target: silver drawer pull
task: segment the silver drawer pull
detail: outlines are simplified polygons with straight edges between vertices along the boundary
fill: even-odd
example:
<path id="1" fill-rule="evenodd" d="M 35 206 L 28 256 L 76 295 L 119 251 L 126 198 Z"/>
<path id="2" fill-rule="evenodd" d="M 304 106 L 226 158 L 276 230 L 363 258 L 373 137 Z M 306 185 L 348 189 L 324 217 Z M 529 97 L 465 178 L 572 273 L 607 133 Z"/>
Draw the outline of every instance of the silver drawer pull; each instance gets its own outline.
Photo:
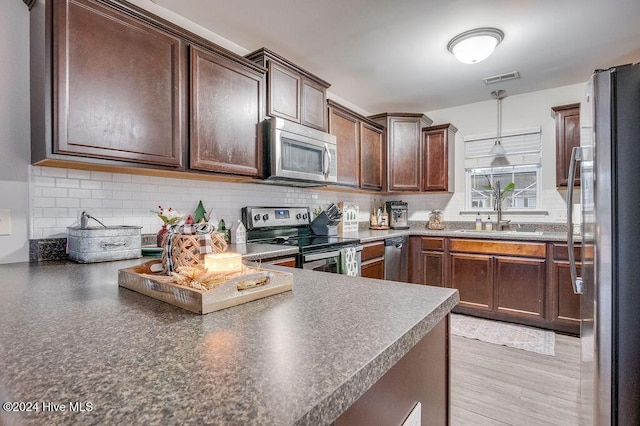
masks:
<path id="1" fill-rule="evenodd" d="M 107 248 L 128 246 L 128 242 L 124 241 L 120 242 L 101 242 L 101 247 L 103 248 Z"/>

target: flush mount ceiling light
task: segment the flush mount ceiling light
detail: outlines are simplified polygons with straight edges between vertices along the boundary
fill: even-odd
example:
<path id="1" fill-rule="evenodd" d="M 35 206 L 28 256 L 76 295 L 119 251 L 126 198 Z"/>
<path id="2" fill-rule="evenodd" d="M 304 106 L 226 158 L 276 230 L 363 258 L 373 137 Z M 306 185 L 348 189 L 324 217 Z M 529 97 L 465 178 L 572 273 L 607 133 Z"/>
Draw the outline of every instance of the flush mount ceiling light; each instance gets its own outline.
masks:
<path id="1" fill-rule="evenodd" d="M 490 155 L 497 157 L 503 157 L 507 154 L 505 150 L 501 143 L 502 119 L 502 99 L 507 96 L 505 90 L 496 90 L 490 93 L 497 101 L 497 135 L 496 140 L 493 146 L 490 151 Z"/>
<path id="2" fill-rule="evenodd" d="M 478 28 L 459 34 L 449 41 L 447 48 L 460 62 L 471 64 L 479 62 L 489 57 L 495 48 L 504 38 L 504 34 L 501 30 L 494 28 Z"/>

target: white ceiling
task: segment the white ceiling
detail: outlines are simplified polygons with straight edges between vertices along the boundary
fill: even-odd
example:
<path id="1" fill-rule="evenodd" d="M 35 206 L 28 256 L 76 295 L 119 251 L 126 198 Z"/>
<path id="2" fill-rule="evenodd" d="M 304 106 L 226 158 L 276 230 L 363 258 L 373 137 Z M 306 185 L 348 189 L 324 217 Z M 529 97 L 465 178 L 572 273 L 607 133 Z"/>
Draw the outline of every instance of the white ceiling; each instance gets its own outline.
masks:
<path id="1" fill-rule="evenodd" d="M 369 112 L 424 112 L 491 99 L 490 92 L 502 88 L 512 95 L 585 82 L 594 69 L 640 61 L 640 0 L 319 0 L 152 0 L 158 4 L 252 51 L 262 47 L 267 47 L 332 84 L 331 92 Z M 505 38 L 490 58 L 480 63 L 468 65 L 460 63 L 446 50 L 447 42 L 457 34 L 477 27 L 496 27 L 505 32 Z M 481 78 L 519 70 L 521 79 L 486 86 Z"/>

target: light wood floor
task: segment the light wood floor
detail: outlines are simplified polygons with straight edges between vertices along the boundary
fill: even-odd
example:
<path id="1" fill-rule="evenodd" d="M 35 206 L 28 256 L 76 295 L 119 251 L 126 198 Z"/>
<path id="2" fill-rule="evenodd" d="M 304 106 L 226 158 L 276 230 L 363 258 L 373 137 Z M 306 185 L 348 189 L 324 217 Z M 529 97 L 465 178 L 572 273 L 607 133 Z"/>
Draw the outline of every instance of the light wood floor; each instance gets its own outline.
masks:
<path id="1" fill-rule="evenodd" d="M 578 338 L 556 334 L 555 356 L 548 356 L 451 335 L 451 426 L 510 425 L 578 426 L 578 404 L 580 345 Z"/>

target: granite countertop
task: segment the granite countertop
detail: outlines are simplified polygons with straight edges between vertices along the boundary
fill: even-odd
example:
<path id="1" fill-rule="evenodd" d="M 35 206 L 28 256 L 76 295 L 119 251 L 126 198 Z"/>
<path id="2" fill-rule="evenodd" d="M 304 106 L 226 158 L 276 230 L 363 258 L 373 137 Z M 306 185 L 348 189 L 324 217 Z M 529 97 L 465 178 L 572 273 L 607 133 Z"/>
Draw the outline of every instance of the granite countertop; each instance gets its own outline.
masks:
<path id="1" fill-rule="evenodd" d="M 459 294 L 454 290 L 285 268 L 294 274 L 294 290 L 206 315 L 198 315 L 117 286 L 117 269 L 138 265 L 141 259 L 82 265 L 65 262 L 1 264 L 0 333 L 0 399 L 4 402 L 39 402 L 39 412 L 17 413 L 0 412 L 0 423 L 55 424 L 95 424 L 105 420 L 111 424 L 153 423 L 216 424 L 329 424 L 371 386 L 457 304 Z M 70 403 L 84 403 L 85 412 L 72 412 Z M 66 412 L 50 411 L 65 404 Z M 44 412 L 42 401 L 49 404 Z"/>

